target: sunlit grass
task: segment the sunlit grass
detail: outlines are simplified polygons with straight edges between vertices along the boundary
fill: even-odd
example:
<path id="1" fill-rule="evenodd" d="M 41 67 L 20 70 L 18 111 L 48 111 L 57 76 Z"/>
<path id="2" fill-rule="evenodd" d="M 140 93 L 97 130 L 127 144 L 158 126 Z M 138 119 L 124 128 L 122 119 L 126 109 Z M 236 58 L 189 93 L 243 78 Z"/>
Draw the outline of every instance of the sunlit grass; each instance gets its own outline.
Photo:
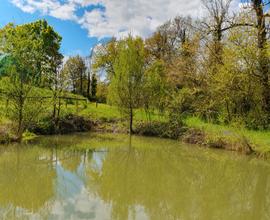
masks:
<path id="1" fill-rule="evenodd" d="M 187 126 L 191 128 L 196 128 L 204 131 L 208 134 L 220 136 L 222 136 L 225 138 L 232 138 L 232 139 L 236 136 L 244 137 L 251 143 L 255 150 L 261 153 L 266 153 L 270 152 L 270 131 L 261 131 L 249 130 L 245 128 L 239 128 L 223 125 L 219 125 L 205 122 L 200 119 L 196 117 L 190 117 L 192 118 L 187 118 L 185 121 Z"/>
<path id="2" fill-rule="evenodd" d="M 86 108 L 85 108 L 79 112 L 80 115 L 94 119 L 105 119 L 103 118 L 110 119 L 120 119 L 125 117 L 125 116 L 121 114 L 119 110 L 116 106 L 112 106 L 107 104 L 100 104 L 96 105 L 96 103 L 88 103 Z M 134 121 L 147 121 L 149 118 L 143 109 L 136 109 L 135 112 L 134 117 Z M 157 121 L 161 121 L 165 120 L 165 117 L 161 115 L 156 111 L 150 114 L 150 120 Z M 72 109 L 75 106 L 71 106 Z M 71 110 L 74 111 L 74 110 L 75 109 Z"/>

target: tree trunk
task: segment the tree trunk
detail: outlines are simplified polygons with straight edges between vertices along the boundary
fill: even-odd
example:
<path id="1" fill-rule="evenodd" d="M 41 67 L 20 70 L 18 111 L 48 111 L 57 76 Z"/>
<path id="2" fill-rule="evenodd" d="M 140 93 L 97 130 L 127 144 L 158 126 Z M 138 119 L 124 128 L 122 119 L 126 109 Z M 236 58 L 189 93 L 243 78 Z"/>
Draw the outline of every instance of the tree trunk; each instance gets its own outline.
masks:
<path id="1" fill-rule="evenodd" d="M 53 110 L 52 117 L 55 122 L 56 114 L 56 94 L 54 94 L 53 97 Z"/>
<path id="2" fill-rule="evenodd" d="M 90 97 L 90 88 L 91 80 L 90 75 L 90 71 L 88 71 L 87 82 L 87 95 L 89 99 Z"/>
<path id="3" fill-rule="evenodd" d="M 61 99 L 62 98 L 58 97 L 58 103 L 57 116 L 58 120 L 60 118 L 61 104 Z"/>
<path id="4" fill-rule="evenodd" d="M 24 88 L 23 83 L 22 79 L 21 78 L 20 87 L 20 93 L 18 99 L 19 99 L 18 102 L 18 122 L 17 137 L 20 142 L 22 140 L 22 136 L 24 131 L 23 124 L 23 115 L 24 101 L 23 86 Z"/>
<path id="5" fill-rule="evenodd" d="M 19 117 L 18 124 L 17 137 L 19 141 L 21 141 L 23 133 L 23 104 L 22 106 L 20 102 L 19 111 Z"/>
<path id="6" fill-rule="evenodd" d="M 130 134 L 133 134 L 133 109 L 131 106 L 130 111 L 130 115 L 129 126 L 129 130 Z"/>
<path id="7" fill-rule="evenodd" d="M 223 64 L 222 54 L 223 50 L 222 39 L 223 36 L 222 25 L 220 22 L 215 28 L 214 37 L 214 52 L 213 57 L 214 55 L 215 64 Z"/>
<path id="8" fill-rule="evenodd" d="M 83 95 L 83 72 L 81 72 L 80 79 L 80 94 Z"/>

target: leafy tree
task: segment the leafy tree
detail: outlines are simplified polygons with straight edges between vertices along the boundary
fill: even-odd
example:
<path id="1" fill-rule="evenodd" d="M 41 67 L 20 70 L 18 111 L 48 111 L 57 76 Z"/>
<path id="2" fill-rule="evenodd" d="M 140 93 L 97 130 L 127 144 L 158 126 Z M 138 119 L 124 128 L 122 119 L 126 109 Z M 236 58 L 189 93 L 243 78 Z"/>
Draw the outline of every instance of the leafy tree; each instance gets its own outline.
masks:
<path id="1" fill-rule="evenodd" d="M 65 96 L 65 92 L 68 90 L 69 84 L 69 76 L 67 71 L 61 66 L 59 66 L 56 71 L 55 77 L 54 79 L 52 89 L 51 87 L 53 94 L 53 109 L 52 118 L 54 123 L 55 129 L 57 128 L 60 117 L 61 107 L 61 97 Z"/>
<path id="2" fill-rule="evenodd" d="M 267 113 L 267 117 L 265 121 L 266 126 L 270 124 L 270 83 L 269 56 L 268 52 L 269 44 L 267 37 L 266 17 L 270 15 L 266 14 L 265 13 L 265 8 L 270 2 L 270 1 L 260 0 L 253 0 L 251 1 L 253 10 L 256 15 L 254 28 L 255 27 L 257 31 L 257 46 L 259 50 L 258 57 L 258 67 L 257 71 L 258 77 L 261 83 L 262 87 L 263 106 L 263 110 Z"/>
<path id="3" fill-rule="evenodd" d="M 108 43 L 104 45 L 100 45 L 95 48 L 96 52 L 95 53 L 93 64 L 93 69 L 98 70 L 105 70 L 108 80 L 110 80 L 113 76 L 115 72 L 114 68 L 114 64 L 118 55 L 119 50 L 118 46 L 119 42 L 114 38 L 112 38 Z"/>
<path id="4" fill-rule="evenodd" d="M 97 84 L 97 90 L 96 94 L 98 102 L 102 103 L 106 103 L 107 102 L 108 90 L 108 84 L 105 82 L 101 82 L 100 80 Z"/>
<path id="5" fill-rule="evenodd" d="M 84 89 L 84 81 L 86 81 L 86 74 L 85 76 L 86 67 L 85 63 L 82 57 L 78 55 L 74 57 L 70 57 L 67 61 L 64 66 L 65 71 L 69 74 L 71 80 L 73 92 L 79 94 L 83 95 L 85 90 Z"/>
<path id="6" fill-rule="evenodd" d="M 7 70 L 8 76 L 5 80 L 2 89 L 9 99 L 11 103 L 10 117 L 17 123 L 17 129 L 16 133 L 19 139 L 21 139 L 23 133 L 31 124 L 35 120 L 42 109 L 43 100 L 40 97 L 34 86 L 40 85 L 44 76 L 44 79 L 48 79 L 45 75 L 45 70 L 51 70 L 55 68 L 55 65 L 52 65 L 51 61 L 55 59 L 55 57 L 61 59 L 61 54 L 57 52 L 60 46 L 61 37 L 53 31 L 52 27 L 48 26 L 46 21 L 38 21 L 24 25 L 16 26 L 9 24 L 0 30 L 0 36 L 1 42 L 0 47 L 3 52 L 10 55 L 14 61 L 14 62 L 9 63 Z M 49 43 L 48 39 L 53 40 L 53 44 Z M 53 49 L 58 53 L 51 53 Z"/>
<path id="7" fill-rule="evenodd" d="M 3 55 L 1 56 L 0 57 L 0 77 L 7 76 L 8 72 L 8 67 L 14 63 L 14 59 L 9 55 Z"/>
<path id="8" fill-rule="evenodd" d="M 133 133 L 133 125 L 134 109 L 138 108 L 142 106 L 142 99 L 144 83 L 145 59 L 144 43 L 142 39 L 129 36 L 128 38 L 119 42 L 118 51 L 118 55 L 113 65 L 114 72 L 109 89 L 111 101 L 119 107 L 125 115 L 128 115 L 129 119 L 129 127 L 130 133 Z"/>
<path id="9" fill-rule="evenodd" d="M 155 62 L 150 65 L 148 65 L 145 71 L 144 81 L 143 96 L 143 103 L 142 101 L 145 110 L 148 116 L 149 120 L 151 120 L 150 116 L 153 111 L 157 109 L 161 112 L 165 111 L 164 110 L 166 93 L 168 89 L 168 85 L 166 81 L 165 68 L 164 62 L 159 60 L 155 60 L 157 61 Z"/>

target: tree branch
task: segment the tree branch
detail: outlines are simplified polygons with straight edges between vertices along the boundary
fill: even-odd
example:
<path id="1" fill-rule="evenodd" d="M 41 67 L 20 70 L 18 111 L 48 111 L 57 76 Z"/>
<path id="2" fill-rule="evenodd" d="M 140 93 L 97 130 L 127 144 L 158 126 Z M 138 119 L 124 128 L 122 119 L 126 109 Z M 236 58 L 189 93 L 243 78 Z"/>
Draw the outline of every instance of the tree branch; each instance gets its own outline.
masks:
<path id="1" fill-rule="evenodd" d="M 245 26 L 250 27 L 256 27 L 258 26 L 253 24 L 247 23 L 234 23 L 236 24 L 231 24 L 231 25 L 220 30 L 223 31 L 221 32 L 226 31 L 233 28 L 237 27 L 241 27 Z"/>

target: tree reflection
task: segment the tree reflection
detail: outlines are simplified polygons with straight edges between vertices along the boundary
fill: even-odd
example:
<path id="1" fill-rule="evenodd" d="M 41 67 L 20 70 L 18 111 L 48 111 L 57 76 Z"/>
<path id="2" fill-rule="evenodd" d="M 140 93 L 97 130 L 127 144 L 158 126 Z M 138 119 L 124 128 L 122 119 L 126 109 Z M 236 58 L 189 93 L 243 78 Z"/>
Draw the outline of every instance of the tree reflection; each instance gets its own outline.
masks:
<path id="1" fill-rule="evenodd" d="M 47 145 L 43 143 L 37 144 L 30 147 L 17 147 L 8 148 L 0 152 L 0 216 L 9 219 L 17 218 L 23 212 L 35 219 L 37 215 L 44 219 L 68 219 L 78 217 L 102 219 L 108 218 L 116 220 L 139 219 L 167 220 L 184 219 L 270 219 L 270 204 L 269 191 L 269 166 L 266 162 L 250 159 L 221 151 L 205 150 L 194 147 L 182 146 L 177 142 L 173 141 L 149 138 L 133 137 L 131 141 L 128 137 L 115 138 L 106 136 L 104 143 L 99 135 L 98 139 L 94 139 L 78 142 L 81 146 L 77 148 L 62 143 L 65 138 L 54 141 L 47 140 Z M 104 145 L 106 142 L 106 148 L 99 147 Z M 92 147 L 87 149 L 84 145 Z"/>
<path id="2" fill-rule="evenodd" d="M 26 209 L 31 212 L 36 212 L 40 208 L 46 206 L 46 202 L 50 200 L 54 194 L 53 178 L 54 179 L 56 175 L 51 163 L 47 161 L 51 159 L 51 151 L 44 150 L 41 153 L 41 149 L 33 148 L 34 149 L 22 148 L 12 148 L 12 151 L 6 151 L 0 158 L 0 203 L 1 207 L 13 205 L 12 206 Z M 41 157 L 47 158 L 44 161 Z"/>
<path id="3" fill-rule="evenodd" d="M 267 194 L 269 193 L 269 175 L 265 170 L 264 165 L 253 164 L 236 156 L 216 152 L 199 150 L 197 153 L 173 147 L 157 147 L 154 151 L 137 145 L 126 149 L 110 150 L 104 158 L 101 170 L 93 169 L 89 170 L 89 186 L 95 185 L 97 194 L 106 202 L 111 204 L 112 208 L 112 219 L 119 220 L 129 219 L 139 207 L 143 207 L 145 212 L 150 219 L 208 219 L 257 219 L 256 216 L 260 216 L 260 219 L 268 219 L 270 211 L 266 208 L 270 205 Z"/>

